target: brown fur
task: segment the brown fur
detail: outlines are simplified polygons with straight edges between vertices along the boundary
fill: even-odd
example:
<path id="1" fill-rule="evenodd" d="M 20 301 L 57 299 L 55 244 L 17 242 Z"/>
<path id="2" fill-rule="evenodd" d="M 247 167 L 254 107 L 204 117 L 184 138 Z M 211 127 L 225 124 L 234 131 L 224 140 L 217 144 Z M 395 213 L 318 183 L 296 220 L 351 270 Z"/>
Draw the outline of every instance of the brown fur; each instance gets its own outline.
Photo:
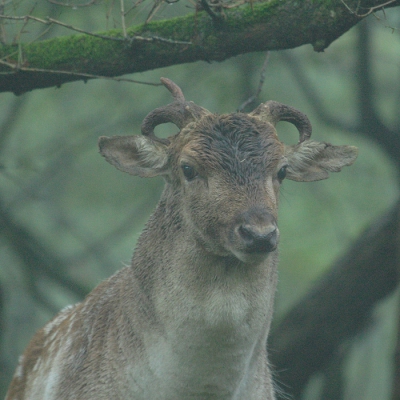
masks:
<path id="1" fill-rule="evenodd" d="M 336 147 L 307 140 L 290 148 L 279 141 L 274 126 L 279 119 L 274 113 L 269 121 L 269 105 L 249 115 L 237 113 L 219 116 L 200 108 L 190 114 L 191 103 L 184 102 L 189 121 L 185 125 L 180 116 L 181 132 L 168 140 L 158 141 L 152 133 L 154 112 L 146 121 L 147 136 L 100 138 L 100 153 L 120 170 L 141 176 L 163 175 L 166 183 L 160 202 L 139 239 L 131 264 L 101 284 L 81 303 L 62 312 L 36 334 L 22 357 L 7 396 L 6 400 L 63 399 L 207 400 L 274 400 L 274 392 L 267 356 L 266 343 L 273 312 L 273 301 L 277 280 L 277 244 L 280 238 L 277 223 L 278 201 L 282 170 L 287 167 L 287 178 L 301 181 L 326 178 L 329 171 L 337 171 L 353 162 L 356 156 L 356 149 L 348 146 Z M 179 105 L 174 104 L 170 109 L 179 114 Z M 175 89 L 179 101 L 184 101 L 183 95 Z M 308 120 L 303 116 L 302 124 L 307 126 Z"/>

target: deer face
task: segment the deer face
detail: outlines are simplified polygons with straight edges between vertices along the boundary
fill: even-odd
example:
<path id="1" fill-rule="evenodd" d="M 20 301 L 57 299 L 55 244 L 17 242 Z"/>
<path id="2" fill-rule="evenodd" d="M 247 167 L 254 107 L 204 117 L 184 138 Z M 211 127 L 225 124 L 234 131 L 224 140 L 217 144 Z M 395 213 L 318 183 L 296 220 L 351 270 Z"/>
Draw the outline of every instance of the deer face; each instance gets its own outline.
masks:
<path id="1" fill-rule="evenodd" d="M 269 102 L 261 105 L 250 114 L 236 113 L 218 116 L 184 99 L 182 92 L 172 81 L 161 79 L 176 100 L 169 105 L 155 110 L 148 115 L 142 125 L 143 136 L 116 136 L 111 138 L 101 137 L 99 143 L 101 154 L 111 163 L 124 172 L 145 177 L 160 175 L 165 176 L 172 197 L 176 200 L 179 214 L 188 231 L 206 251 L 222 256 L 233 256 L 245 263 L 259 262 L 276 249 L 279 239 L 277 216 L 279 188 L 285 177 L 298 181 L 310 181 L 327 178 L 329 171 L 339 171 L 343 165 L 349 165 L 355 160 L 357 153 L 356 148 L 349 146 L 336 146 L 307 140 L 311 134 L 311 126 L 306 116 L 295 109 L 275 102 Z M 280 120 L 289 121 L 297 127 L 300 133 L 300 142 L 295 146 L 286 146 L 279 141 L 274 125 Z M 173 121 L 181 130 L 178 134 L 168 139 L 160 139 L 154 136 L 153 129 L 157 124 Z"/>
<path id="2" fill-rule="evenodd" d="M 207 250 L 223 256 L 233 255 L 245 262 L 258 260 L 276 249 L 279 238 L 279 232 L 277 228 L 277 212 L 279 188 L 284 176 L 287 163 L 284 153 L 284 147 L 278 140 L 273 127 L 245 114 L 234 114 L 219 116 L 210 114 L 193 123 L 180 135 L 171 140 L 172 153 L 170 181 L 181 199 L 181 211 L 185 222 Z"/>

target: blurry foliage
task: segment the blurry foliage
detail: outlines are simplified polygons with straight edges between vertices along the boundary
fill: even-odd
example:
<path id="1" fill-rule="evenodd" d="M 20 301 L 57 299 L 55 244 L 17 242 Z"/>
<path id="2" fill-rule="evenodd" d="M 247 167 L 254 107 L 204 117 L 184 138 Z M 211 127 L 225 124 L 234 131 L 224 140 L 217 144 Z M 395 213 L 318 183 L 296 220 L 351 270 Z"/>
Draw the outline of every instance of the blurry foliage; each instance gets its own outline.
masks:
<path id="1" fill-rule="evenodd" d="M 51 268 L 77 282 L 88 291 L 130 260 L 135 241 L 159 198 L 163 183 L 161 179 L 142 179 L 122 174 L 105 162 L 98 154 L 96 142 L 100 135 L 139 134 L 141 121 L 149 111 L 170 101 L 170 94 L 163 88 L 98 80 L 27 93 L 20 97 L 9 94 L 0 95 L 0 208 L 20 230 L 26 230 L 59 262 Z M 294 77 L 283 52 L 270 53 L 265 82 L 259 101 L 272 99 L 294 106 L 307 114 L 312 121 L 315 139 L 359 146 L 359 158 L 354 165 L 322 182 L 302 184 L 285 181 L 281 194 L 280 217 L 281 241 L 280 281 L 277 297 L 276 321 L 308 291 L 315 281 L 367 226 L 392 205 L 399 195 L 397 171 L 385 153 L 374 142 L 359 135 L 336 129 L 322 122 Z M 50 318 L 57 309 L 81 298 L 73 286 L 64 287 L 61 280 L 41 272 L 37 275 L 25 265 L 4 229 L 0 226 L 0 287 L 3 297 L 0 361 L 0 399 L 4 394 L 19 356 L 34 332 Z M 166 76 L 178 83 L 187 98 L 212 111 L 221 113 L 235 111 L 256 89 L 265 54 L 249 54 L 217 64 L 196 63 L 133 75 L 134 79 L 157 81 L 160 76 Z M 383 400 L 390 398 L 392 361 L 398 315 L 399 294 L 395 293 L 377 308 L 369 329 L 346 347 L 344 399 Z M 349 125 L 357 120 L 354 68 L 357 54 L 356 44 L 357 30 L 353 29 L 321 54 L 315 54 L 309 46 L 290 51 L 331 114 Z M 373 64 L 375 102 L 382 118 L 388 126 L 399 127 L 400 61 L 399 10 L 391 10 L 390 15 L 369 18 L 373 41 L 370 51 Z M 66 16 L 71 23 L 81 24 L 88 30 L 119 25 L 119 3 L 111 1 L 96 2 L 89 8 L 61 8 L 50 2 L 36 2 L 35 9 L 39 15 Z M 306 391 L 304 400 L 320 399 L 324 377 L 315 375 Z M 285 141 L 293 143 L 298 138 L 290 126 L 279 124 L 278 129 Z M 152 3 L 147 8 L 134 9 L 128 17 L 133 21 L 148 18 Z M 30 2 L 6 2 L 5 7 L 18 6 L 23 13 L 29 13 Z M 30 24 L 23 28 L 34 39 L 39 33 Z M 64 28 L 59 27 L 42 33 L 51 36 Z M 170 12 L 168 5 L 163 2 L 164 13 Z M 6 31 L 16 26 L 3 25 Z"/>

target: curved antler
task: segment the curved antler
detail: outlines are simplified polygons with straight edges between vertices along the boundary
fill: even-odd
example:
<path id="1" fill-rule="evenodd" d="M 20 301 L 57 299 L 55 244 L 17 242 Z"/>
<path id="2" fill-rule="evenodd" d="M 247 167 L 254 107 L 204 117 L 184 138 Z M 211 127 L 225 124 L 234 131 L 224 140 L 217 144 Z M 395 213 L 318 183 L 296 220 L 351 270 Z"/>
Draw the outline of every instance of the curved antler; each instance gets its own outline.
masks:
<path id="1" fill-rule="evenodd" d="M 312 127 L 310 122 L 307 116 L 301 112 L 294 108 L 275 101 L 269 101 L 263 104 L 262 104 L 255 109 L 250 115 L 258 117 L 271 123 L 275 126 L 279 121 L 286 121 L 291 123 L 297 127 L 300 136 L 299 140 L 299 144 L 310 138 L 312 131 Z"/>
<path id="2" fill-rule="evenodd" d="M 158 138 L 154 133 L 154 128 L 161 124 L 170 122 L 175 124 L 180 129 L 184 128 L 189 123 L 199 118 L 208 112 L 207 110 L 197 105 L 191 101 L 186 101 L 181 89 L 171 80 L 167 78 L 160 78 L 162 84 L 169 90 L 175 100 L 166 106 L 155 109 L 147 115 L 143 121 L 141 128 L 142 134 L 151 138 L 152 140 L 160 142 L 164 144 L 169 144 L 169 140 L 167 139 Z"/>

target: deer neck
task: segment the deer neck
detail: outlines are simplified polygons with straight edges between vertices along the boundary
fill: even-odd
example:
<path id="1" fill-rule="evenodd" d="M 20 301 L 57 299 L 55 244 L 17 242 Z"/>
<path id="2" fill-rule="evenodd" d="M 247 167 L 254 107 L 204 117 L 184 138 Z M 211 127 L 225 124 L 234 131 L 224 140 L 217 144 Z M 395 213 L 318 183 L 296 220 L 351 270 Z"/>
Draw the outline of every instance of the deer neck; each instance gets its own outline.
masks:
<path id="1" fill-rule="evenodd" d="M 171 199 L 165 193 L 140 239 L 132 263 L 132 271 L 142 281 L 139 286 L 146 289 L 149 300 L 156 316 L 157 328 L 146 336 L 145 345 L 149 354 L 153 354 L 156 361 L 152 367 L 154 373 L 163 377 L 166 386 L 162 390 L 178 390 L 175 385 L 186 387 L 190 386 L 200 393 L 204 389 L 203 384 L 211 385 L 220 394 L 225 391 L 231 395 L 245 386 L 266 368 L 266 356 L 265 345 L 272 315 L 273 301 L 276 285 L 276 269 L 277 255 L 272 253 L 262 264 L 248 266 L 233 257 L 220 256 L 209 253 L 182 223 L 177 204 L 171 204 Z M 157 244 L 155 249 L 149 249 L 146 245 L 150 240 Z M 188 244 L 182 249 L 181 242 Z M 177 377 L 182 377 L 182 382 L 177 381 Z M 216 375 L 220 383 L 214 382 Z"/>
<path id="2" fill-rule="evenodd" d="M 173 296 L 185 289 L 189 291 L 190 297 L 195 297 L 197 302 L 201 300 L 207 302 L 214 292 L 225 296 L 225 300 L 229 303 L 229 298 L 235 298 L 238 293 L 260 294 L 268 298 L 273 297 L 276 285 L 277 263 L 278 255 L 277 251 L 270 253 L 263 261 L 256 264 L 247 265 L 232 255 L 214 253 L 209 251 L 192 227 L 185 224 L 186 218 L 181 215 L 180 194 L 173 192 L 168 183 L 155 210 L 139 239 L 132 261 L 133 270 L 137 272 L 137 278 L 144 281 L 142 286 L 154 291 L 156 296 L 160 297 L 156 290 L 168 285 Z"/>

